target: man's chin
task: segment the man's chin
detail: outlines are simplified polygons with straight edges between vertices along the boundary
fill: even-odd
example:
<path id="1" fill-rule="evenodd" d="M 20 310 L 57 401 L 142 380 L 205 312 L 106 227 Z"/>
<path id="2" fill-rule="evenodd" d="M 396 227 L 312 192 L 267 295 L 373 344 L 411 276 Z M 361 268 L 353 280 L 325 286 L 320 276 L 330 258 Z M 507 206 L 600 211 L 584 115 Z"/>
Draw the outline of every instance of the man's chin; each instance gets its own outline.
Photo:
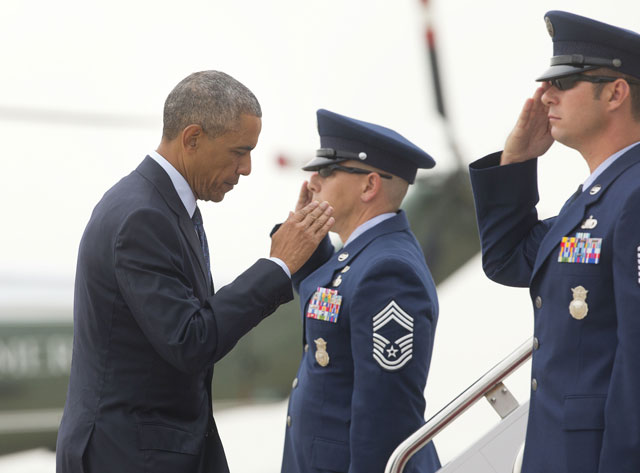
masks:
<path id="1" fill-rule="evenodd" d="M 198 200 L 209 202 L 213 202 L 217 203 L 222 201 L 225 197 L 225 193 L 217 193 L 215 194 L 206 196 L 198 197 L 197 201 Z"/>

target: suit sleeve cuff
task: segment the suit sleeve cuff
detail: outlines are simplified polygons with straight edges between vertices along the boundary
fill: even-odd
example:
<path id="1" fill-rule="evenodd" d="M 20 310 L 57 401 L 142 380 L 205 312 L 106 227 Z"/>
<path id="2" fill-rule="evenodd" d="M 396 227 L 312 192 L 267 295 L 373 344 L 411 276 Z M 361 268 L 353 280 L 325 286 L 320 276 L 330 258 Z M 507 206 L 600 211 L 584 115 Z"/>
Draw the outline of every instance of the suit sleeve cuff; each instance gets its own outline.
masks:
<path id="1" fill-rule="evenodd" d="M 289 269 L 285 263 L 280 259 L 276 257 L 269 257 L 268 259 L 273 262 L 279 265 L 286 274 L 287 275 L 290 280 L 291 278 L 291 274 Z"/>

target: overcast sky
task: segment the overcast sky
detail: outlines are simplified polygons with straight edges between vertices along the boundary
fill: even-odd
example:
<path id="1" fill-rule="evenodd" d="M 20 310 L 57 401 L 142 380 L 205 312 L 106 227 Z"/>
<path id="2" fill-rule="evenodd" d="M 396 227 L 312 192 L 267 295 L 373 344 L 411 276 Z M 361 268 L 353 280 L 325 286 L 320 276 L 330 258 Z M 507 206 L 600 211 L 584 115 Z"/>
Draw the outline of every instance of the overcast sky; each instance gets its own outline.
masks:
<path id="1" fill-rule="evenodd" d="M 0 298 L 6 297 L 9 282 L 43 287 L 43 280 L 53 277 L 63 280 L 64 300 L 69 301 L 78 243 L 91 211 L 104 192 L 121 177 L 131 171 L 160 141 L 162 103 L 176 82 L 195 70 L 218 69 L 234 76 L 254 91 L 264 107 L 263 130 L 254 158 L 253 171 L 219 204 L 205 203 L 202 208 L 211 249 L 215 284 L 227 283 L 260 256 L 269 256 L 268 230 L 292 208 L 304 172 L 277 167 L 276 158 L 281 152 L 300 163 L 311 157 L 318 145 L 314 111 L 324 108 L 391 127 L 428 151 L 439 162 L 434 172 L 444 172 L 454 165 L 434 104 L 424 39 L 424 8 L 420 0 L 343 0 L 125 1 L 5 1 L 0 26 L 2 76 L 0 82 L 0 134 L 3 144 L 3 183 L 0 194 L 4 222 L 0 242 Z M 536 1 L 478 0 L 431 0 L 447 105 L 460 147 L 467 163 L 501 147 L 526 97 L 536 88 L 533 79 L 547 67 L 552 47 L 542 18 L 548 9 L 564 9 L 640 31 L 639 7 L 622 0 L 609 0 L 604 14 L 601 0 Z M 541 165 L 542 212 L 551 215 L 587 175 L 587 167 L 576 153 L 556 144 Z"/>

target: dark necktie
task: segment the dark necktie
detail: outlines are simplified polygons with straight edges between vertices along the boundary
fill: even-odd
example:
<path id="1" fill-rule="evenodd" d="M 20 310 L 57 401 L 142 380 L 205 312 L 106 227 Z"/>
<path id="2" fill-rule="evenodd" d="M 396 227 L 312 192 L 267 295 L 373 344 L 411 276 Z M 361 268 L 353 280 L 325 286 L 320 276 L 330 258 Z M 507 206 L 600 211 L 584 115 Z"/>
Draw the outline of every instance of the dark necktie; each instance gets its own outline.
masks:
<path id="1" fill-rule="evenodd" d="M 199 209 L 196 205 L 196 208 L 192 218 L 192 220 L 202 248 L 209 280 L 211 280 L 210 259 L 208 244 L 203 224 L 203 220 Z"/>
<path id="2" fill-rule="evenodd" d="M 574 201 L 581 195 L 583 188 L 582 184 L 581 184 L 576 191 L 565 203 L 562 208 L 560 212 L 561 213 Z"/>
<path id="3" fill-rule="evenodd" d="M 578 188 L 574 194 L 571 197 L 569 201 L 569 202 L 573 202 L 583 191 L 583 186 L 581 183 L 578 187 Z"/>

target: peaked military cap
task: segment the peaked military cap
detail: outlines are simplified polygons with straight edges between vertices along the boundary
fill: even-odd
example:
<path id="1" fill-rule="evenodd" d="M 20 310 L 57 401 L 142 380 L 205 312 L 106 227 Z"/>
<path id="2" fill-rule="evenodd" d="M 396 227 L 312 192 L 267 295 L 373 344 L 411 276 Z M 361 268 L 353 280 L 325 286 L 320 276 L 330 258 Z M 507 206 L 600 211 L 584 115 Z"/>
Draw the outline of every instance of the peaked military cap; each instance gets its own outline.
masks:
<path id="1" fill-rule="evenodd" d="M 547 29 L 553 41 L 553 56 L 551 60 L 551 67 L 536 81 L 545 81 L 602 67 L 608 68 L 640 78 L 640 35 L 632 31 L 607 24 L 588 18 L 562 11 L 549 11 L 545 16 Z"/>
<path id="2" fill-rule="evenodd" d="M 424 151 L 396 132 L 388 128 L 348 117 L 320 108 L 317 112 L 317 121 L 321 147 L 316 153 L 316 157 L 302 168 L 307 171 L 316 171 L 323 167 L 348 160 L 358 160 L 366 164 L 404 179 L 410 183 L 414 182 L 418 168 L 431 168 L 436 165 L 434 159 Z"/>

